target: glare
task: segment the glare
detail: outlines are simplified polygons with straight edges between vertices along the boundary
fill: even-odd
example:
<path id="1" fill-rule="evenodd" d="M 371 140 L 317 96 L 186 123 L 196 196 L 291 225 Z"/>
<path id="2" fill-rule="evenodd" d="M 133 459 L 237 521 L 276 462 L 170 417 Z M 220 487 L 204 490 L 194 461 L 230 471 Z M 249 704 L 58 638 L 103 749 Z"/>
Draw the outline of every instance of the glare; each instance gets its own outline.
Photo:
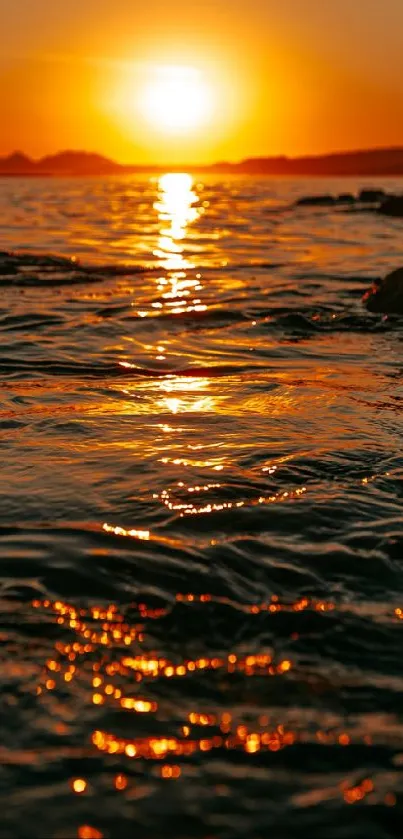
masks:
<path id="1" fill-rule="evenodd" d="M 154 68 L 153 77 L 143 90 L 140 103 L 143 114 L 147 121 L 161 131 L 175 134 L 179 134 L 193 131 L 203 125 L 211 114 L 213 102 L 213 95 L 201 74 L 196 68 L 184 66 L 162 66 Z"/>

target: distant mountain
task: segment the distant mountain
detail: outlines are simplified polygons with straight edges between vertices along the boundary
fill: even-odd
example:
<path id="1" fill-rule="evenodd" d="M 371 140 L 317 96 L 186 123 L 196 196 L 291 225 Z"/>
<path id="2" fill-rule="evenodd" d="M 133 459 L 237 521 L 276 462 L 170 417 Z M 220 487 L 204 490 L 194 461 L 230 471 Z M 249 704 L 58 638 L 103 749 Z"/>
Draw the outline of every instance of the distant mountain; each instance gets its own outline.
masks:
<path id="1" fill-rule="evenodd" d="M 36 161 L 17 151 L 6 157 L 0 158 L 0 176 L 88 176 L 131 173 L 173 171 L 188 170 L 201 173 L 218 173 L 260 175 L 309 176 L 392 176 L 403 175 L 403 147 L 388 148 L 335 153 L 325 155 L 290 158 L 285 156 L 248 158 L 236 163 L 222 162 L 210 165 L 200 166 L 122 165 L 99 154 L 82 151 L 63 151 Z"/>
<path id="2" fill-rule="evenodd" d="M 67 176 L 84 176 L 114 174 L 125 170 L 121 165 L 98 154 L 80 151 L 64 151 L 53 155 L 45 156 L 36 162 L 20 152 L 16 152 L 7 157 L 0 158 L 0 174 L 20 176 L 30 175 Z"/>
<path id="3" fill-rule="evenodd" d="M 0 173 L 9 175 L 30 174 L 37 169 L 34 161 L 21 152 L 18 151 L 5 158 L 0 158 Z"/>
<path id="4" fill-rule="evenodd" d="M 290 158 L 284 156 L 268 158 L 252 158 L 242 161 L 238 166 L 240 171 L 257 174 L 324 176 L 374 176 L 403 175 L 403 147 L 389 148 L 335 153 L 318 156 L 309 156 Z"/>
<path id="5" fill-rule="evenodd" d="M 36 163 L 36 167 L 38 172 L 45 172 L 53 174 L 74 175 L 96 175 L 113 174 L 121 170 L 121 165 L 99 154 L 80 151 L 64 151 L 53 155 L 44 157 Z"/>

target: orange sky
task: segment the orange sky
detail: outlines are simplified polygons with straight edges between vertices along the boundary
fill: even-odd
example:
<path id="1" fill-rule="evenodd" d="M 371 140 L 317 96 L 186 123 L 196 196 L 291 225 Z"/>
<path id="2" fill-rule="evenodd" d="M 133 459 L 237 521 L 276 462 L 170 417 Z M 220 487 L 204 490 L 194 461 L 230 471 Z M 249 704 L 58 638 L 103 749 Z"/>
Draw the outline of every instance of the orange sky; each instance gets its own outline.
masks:
<path id="1" fill-rule="evenodd" d="M 151 0 L 145 4 L 129 0 L 0 0 L 0 30 L 3 38 L 0 59 L 0 155 L 19 148 L 36 157 L 65 148 L 81 148 L 97 151 L 125 162 L 208 162 L 254 155 L 319 153 L 331 150 L 403 144 L 403 0 L 231 0 Z M 190 66 L 196 70 L 211 93 L 212 110 L 202 127 L 189 133 L 171 134 L 148 122 L 138 103 L 157 66 Z"/>

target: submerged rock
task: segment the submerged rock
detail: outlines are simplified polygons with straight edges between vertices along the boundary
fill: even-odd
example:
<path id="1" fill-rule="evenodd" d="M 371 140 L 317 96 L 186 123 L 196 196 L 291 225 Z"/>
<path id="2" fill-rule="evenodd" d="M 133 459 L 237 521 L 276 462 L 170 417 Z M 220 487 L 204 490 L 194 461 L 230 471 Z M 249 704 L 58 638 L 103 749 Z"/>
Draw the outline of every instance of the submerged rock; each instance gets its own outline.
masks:
<path id="1" fill-rule="evenodd" d="M 403 217 L 403 195 L 398 196 L 392 196 L 386 199 L 381 205 L 378 210 L 379 213 L 390 216 L 397 217 Z"/>
<path id="2" fill-rule="evenodd" d="M 363 298 L 365 304 L 368 311 L 375 313 L 393 315 L 403 315 L 403 268 L 399 268 L 389 274 L 382 280 L 375 281 L 371 289 L 367 291 Z"/>

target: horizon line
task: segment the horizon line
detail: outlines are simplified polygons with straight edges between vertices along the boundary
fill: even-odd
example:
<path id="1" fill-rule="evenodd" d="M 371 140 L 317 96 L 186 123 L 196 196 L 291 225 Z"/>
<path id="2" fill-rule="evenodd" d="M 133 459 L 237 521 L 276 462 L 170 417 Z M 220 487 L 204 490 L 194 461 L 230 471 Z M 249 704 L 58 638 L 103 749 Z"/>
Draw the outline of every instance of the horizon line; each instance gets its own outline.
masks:
<path id="1" fill-rule="evenodd" d="M 220 165 L 231 165 L 236 166 L 246 162 L 253 161 L 268 160 L 272 161 L 281 160 L 286 160 L 291 162 L 303 160 L 319 159 L 342 156 L 377 153 L 403 152 L 403 140 L 401 145 L 370 146 L 358 148 L 336 149 L 317 153 L 309 152 L 293 155 L 280 152 L 269 154 L 263 153 L 248 155 L 238 158 L 223 159 L 210 162 L 174 163 L 168 165 L 174 168 L 179 166 L 203 168 L 208 168 Z M 63 148 L 43 154 L 38 157 L 19 148 L 14 148 L 12 151 L 0 153 L 0 161 L 4 161 L 14 157 L 21 156 L 33 163 L 38 164 L 45 160 L 60 157 L 64 155 L 81 155 L 89 157 L 99 157 L 106 161 L 122 167 L 128 167 L 145 168 L 150 167 L 167 168 L 166 162 L 151 161 L 144 163 L 132 162 L 123 162 L 100 151 L 81 148 Z"/>
<path id="2" fill-rule="evenodd" d="M 167 172 L 178 173 L 190 173 L 196 176 L 213 175 L 271 177 L 403 177 L 403 146 L 378 147 L 364 149 L 335 151 L 317 155 L 313 154 L 293 157 L 285 155 L 246 157 L 235 162 L 226 160 L 209 163 L 122 163 L 116 161 L 97 152 L 67 149 L 35 159 L 18 150 L 0 158 L 0 176 L 4 178 L 11 177 L 29 178 L 34 177 L 101 177 L 125 175 L 160 175 Z"/>

